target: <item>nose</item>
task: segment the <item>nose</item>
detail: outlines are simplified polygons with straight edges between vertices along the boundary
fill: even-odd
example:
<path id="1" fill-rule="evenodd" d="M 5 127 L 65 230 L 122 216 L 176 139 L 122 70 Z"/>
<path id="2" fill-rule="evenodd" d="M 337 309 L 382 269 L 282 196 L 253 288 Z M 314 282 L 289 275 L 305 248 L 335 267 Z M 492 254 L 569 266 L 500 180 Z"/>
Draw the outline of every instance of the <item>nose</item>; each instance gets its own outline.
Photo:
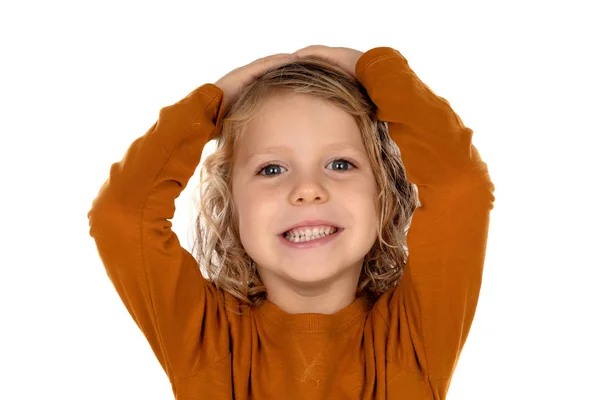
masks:
<path id="1" fill-rule="evenodd" d="M 328 194 L 325 188 L 314 179 L 304 179 L 296 185 L 292 191 L 291 191 L 289 199 L 291 204 L 295 205 L 312 204 L 316 204 L 326 202 L 328 199 Z"/>

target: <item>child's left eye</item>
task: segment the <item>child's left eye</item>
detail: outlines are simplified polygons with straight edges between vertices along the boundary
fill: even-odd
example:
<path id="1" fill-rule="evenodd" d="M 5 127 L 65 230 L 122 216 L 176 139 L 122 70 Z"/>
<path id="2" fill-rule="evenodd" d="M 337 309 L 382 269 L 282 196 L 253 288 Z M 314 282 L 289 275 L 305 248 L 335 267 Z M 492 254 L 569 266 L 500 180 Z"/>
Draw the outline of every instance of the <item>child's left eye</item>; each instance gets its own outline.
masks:
<path id="1" fill-rule="evenodd" d="M 328 166 L 333 165 L 332 169 L 334 170 L 341 171 L 339 170 L 344 171 L 355 167 L 350 161 L 343 159 L 339 159 L 332 161 Z"/>

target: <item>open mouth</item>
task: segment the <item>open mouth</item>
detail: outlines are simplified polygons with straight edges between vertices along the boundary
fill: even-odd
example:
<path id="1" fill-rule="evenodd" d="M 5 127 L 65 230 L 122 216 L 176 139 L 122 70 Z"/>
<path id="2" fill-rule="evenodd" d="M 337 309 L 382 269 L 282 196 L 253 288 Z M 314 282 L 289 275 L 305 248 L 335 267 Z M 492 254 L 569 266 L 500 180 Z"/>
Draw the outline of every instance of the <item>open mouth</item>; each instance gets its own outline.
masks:
<path id="1" fill-rule="evenodd" d="M 341 230 L 339 228 L 331 226 L 327 226 L 325 227 L 318 227 L 302 229 L 294 229 L 285 232 L 280 235 L 287 241 L 291 243 L 301 243 L 314 242 L 327 237 L 334 235 Z"/>

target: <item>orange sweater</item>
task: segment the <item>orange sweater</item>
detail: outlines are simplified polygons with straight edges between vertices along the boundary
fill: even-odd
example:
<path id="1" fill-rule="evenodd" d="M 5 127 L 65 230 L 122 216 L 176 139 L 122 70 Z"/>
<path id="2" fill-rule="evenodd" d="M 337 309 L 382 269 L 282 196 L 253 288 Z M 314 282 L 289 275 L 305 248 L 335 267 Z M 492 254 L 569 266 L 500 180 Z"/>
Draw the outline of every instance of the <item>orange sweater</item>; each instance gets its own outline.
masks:
<path id="1" fill-rule="evenodd" d="M 421 207 L 416 210 L 408 236 L 408 260 L 402 281 L 371 306 L 362 296 L 335 314 L 288 314 L 269 301 L 257 309 L 246 309 L 240 317 L 218 303 L 215 287 L 202 276 L 196 260 L 184 249 L 171 229 L 176 200 L 198 166 L 204 145 L 221 125 L 223 92 L 213 84 L 203 84 L 177 103 L 160 109 L 158 121 L 142 136 L 133 142 L 120 162 L 114 163 L 88 214 L 90 231 L 110 280 L 168 376 L 177 400 L 207 399 L 445 399 L 452 376 L 474 318 L 482 277 L 490 214 L 495 197 L 487 166 L 472 143 L 472 130 L 465 127 L 444 98 L 438 97 L 419 79 L 399 52 L 386 46 L 365 51 L 356 65 L 356 75 L 378 108 L 377 119 L 388 122 L 389 132 L 401 150 L 409 181 L 418 185 Z M 238 300 L 227 294 L 232 305 Z"/>

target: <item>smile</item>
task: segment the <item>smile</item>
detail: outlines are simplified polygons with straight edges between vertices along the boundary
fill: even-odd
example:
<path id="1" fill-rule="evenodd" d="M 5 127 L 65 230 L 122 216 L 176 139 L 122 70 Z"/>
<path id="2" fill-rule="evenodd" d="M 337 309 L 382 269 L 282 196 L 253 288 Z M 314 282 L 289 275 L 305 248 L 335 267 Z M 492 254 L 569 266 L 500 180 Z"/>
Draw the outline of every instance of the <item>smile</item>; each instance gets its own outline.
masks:
<path id="1" fill-rule="evenodd" d="M 309 235 L 293 236 L 286 233 L 278 235 L 281 243 L 288 247 L 296 249 L 305 249 L 323 246 L 335 240 L 344 230 L 343 228 L 334 228 L 330 233 L 318 232 L 313 235 Z"/>

